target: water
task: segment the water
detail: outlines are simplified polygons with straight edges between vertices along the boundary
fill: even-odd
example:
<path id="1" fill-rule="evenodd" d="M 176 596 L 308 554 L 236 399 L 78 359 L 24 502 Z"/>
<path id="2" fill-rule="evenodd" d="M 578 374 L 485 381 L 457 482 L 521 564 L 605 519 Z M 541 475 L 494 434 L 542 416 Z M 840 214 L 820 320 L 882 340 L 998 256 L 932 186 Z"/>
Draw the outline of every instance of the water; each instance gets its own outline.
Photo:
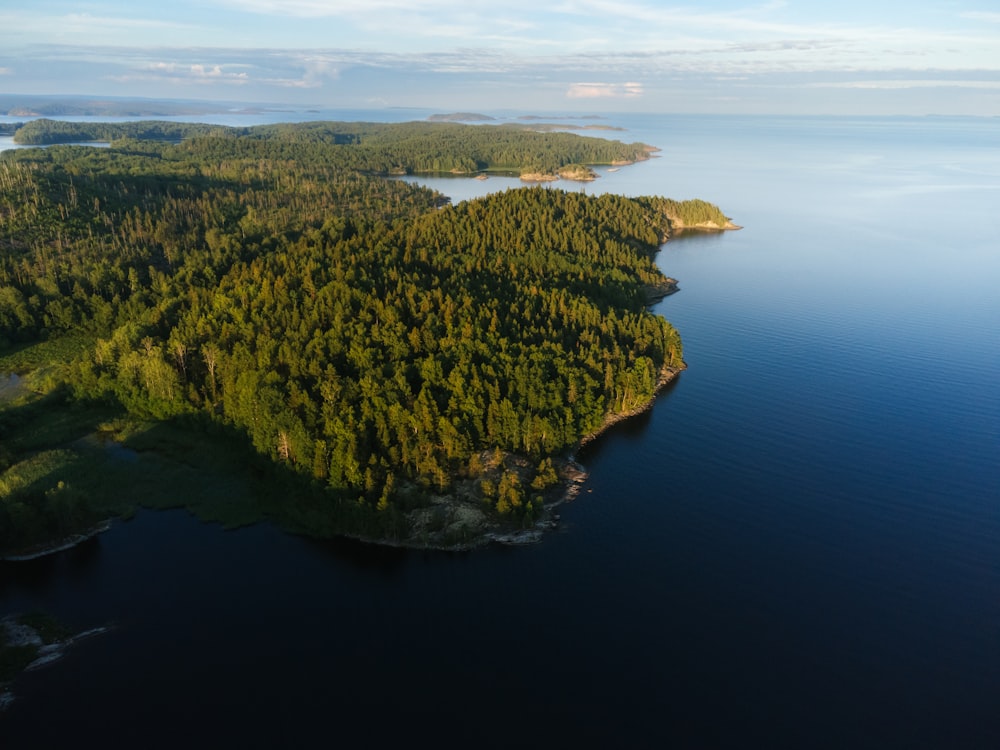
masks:
<path id="1" fill-rule="evenodd" d="M 993 119 L 628 117 L 615 137 L 663 146 L 662 157 L 623 169 L 577 189 L 712 199 L 746 229 L 672 242 L 660 254 L 660 264 L 682 289 L 656 307 L 682 331 L 689 368 L 649 413 L 612 431 L 580 454 L 592 474 L 579 500 L 563 509 L 563 527 L 538 546 L 460 554 L 422 553 L 296 539 L 265 525 L 227 533 L 177 512 L 144 512 L 81 548 L 35 563 L 0 568 L 0 612 L 44 608 L 84 628 L 114 620 L 118 630 L 78 646 L 62 664 L 18 680 L 19 700 L 0 721 L 4 748 L 55 746 L 99 732 L 106 747 L 305 745 L 321 740 L 378 746 L 404 741 L 483 746 L 990 748 L 1000 746 L 1000 449 L 1000 400 L 994 387 L 1000 363 L 1000 259 L 997 255 L 1000 134 Z M 503 182 L 421 180 L 459 199 L 503 186 Z"/>

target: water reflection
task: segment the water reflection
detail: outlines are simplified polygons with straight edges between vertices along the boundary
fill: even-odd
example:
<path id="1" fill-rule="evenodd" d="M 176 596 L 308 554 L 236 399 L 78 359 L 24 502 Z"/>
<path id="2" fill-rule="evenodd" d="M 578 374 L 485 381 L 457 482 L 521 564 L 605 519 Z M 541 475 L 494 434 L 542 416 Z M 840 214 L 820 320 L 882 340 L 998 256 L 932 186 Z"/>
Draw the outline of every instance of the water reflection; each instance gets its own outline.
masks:
<path id="1" fill-rule="evenodd" d="M 319 558 L 354 568 L 370 570 L 388 576 L 398 575 L 405 567 L 410 558 L 420 553 L 401 548 L 376 545 L 348 538 L 341 538 L 329 540 L 303 538 L 303 544 L 305 548 Z"/>
<path id="2" fill-rule="evenodd" d="M 31 598 L 50 592 L 54 588 L 72 588 L 92 577 L 99 570 L 102 563 L 102 535 L 96 535 L 67 550 L 31 560 L 0 562 L 0 604 L 6 603 L 7 598 L 21 596 Z"/>

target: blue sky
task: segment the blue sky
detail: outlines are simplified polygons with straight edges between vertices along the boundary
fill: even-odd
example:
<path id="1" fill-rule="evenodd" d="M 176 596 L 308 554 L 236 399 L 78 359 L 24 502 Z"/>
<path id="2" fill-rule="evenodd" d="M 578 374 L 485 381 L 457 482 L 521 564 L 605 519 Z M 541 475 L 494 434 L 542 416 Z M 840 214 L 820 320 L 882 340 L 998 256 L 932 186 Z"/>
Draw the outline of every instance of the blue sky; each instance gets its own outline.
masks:
<path id="1" fill-rule="evenodd" d="M 34 0 L 0 7 L 0 93 L 67 94 L 280 103 L 330 108 L 409 106 L 454 110 L 622 111 L 810 114 L 955 114 L 1000 115 L 1000 3 L 989 1 L 851 0 L 784 2 L 716 0 L 678 4 L 660 0 L 179 0 L 153 3 L 119 0 Z"/>

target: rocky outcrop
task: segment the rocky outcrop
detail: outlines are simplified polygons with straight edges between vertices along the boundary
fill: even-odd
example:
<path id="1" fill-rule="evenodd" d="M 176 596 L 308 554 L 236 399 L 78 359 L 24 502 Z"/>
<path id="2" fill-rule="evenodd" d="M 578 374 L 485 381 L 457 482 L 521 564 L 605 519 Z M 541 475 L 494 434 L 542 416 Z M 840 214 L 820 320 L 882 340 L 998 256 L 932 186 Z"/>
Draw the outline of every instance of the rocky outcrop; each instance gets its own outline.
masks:
<path id="1" fill-rule="evenodd" d="M 111 629 L 105 626 L 94 628 L 72 635 L 52 619 L 43 615 L 24 616 L 15 614 L 0 618 L 0 651 L 5 652 L 4 663 L 11 671 L 0 676 L 0 711 L 5 710 L 15 699 L 11 685 L 19 672 L 38 669 L 58 661 L 70 647 L 84 639 L 107 632 Z"/>
<path id="2" fill-rule="evenodd" d="M 671 228 L 673 234 L 690 231 L 722 232 L 742 229 L 742 227 L 729 221 L 722 225 L 714 221 L 708 221 L 690 225 L 686 225 L 681 219 L 673 217 L 669 217 Z"/>
<path id="3" fill-rule="evenodd" d="M 562 179 L 573 181 L 586 182 L 596 180 L 598 175 L 594 170 L 587 166 L 574 164 L 565 166 L 559 169 L 557 173 L 526 172 L 520 175 L 520 179 L 525 182 L 550 182 Z"/>
<path id="4" fill-rule="evenodd" d="M 647 305 L 652 305 L 666 297 L 679 291 L 678 281 L 675 279 L 668 277 L 656 284 L 649 284 L 644 287 L 644 291 Z"/>

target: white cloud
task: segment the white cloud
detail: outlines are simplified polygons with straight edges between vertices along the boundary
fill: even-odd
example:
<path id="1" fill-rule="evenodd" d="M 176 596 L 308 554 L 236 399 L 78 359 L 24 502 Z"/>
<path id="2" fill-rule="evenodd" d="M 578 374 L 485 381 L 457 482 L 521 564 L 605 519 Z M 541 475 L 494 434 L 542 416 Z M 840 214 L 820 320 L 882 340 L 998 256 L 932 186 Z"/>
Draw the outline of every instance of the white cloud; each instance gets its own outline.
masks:
<path id="1" fill-rule="evenodd" d="M 617 83 L 597 82 L 581 82 L 570 84 L 566 94 L 567 98 L 629 98 L 638 97 L 643 94 L 643 84 L 636 82 Z"/>
<path id="2" fill-rule="evenodd" d="M 57 38 L 84 37 L 94 44 L 100 44 L 102 40 L 116 38 L 119 42 L 123 33 L 134 34 L 138 32 L 186 32 L 194 29 L 193 25 L 160 19 L 131 18 L 120 16 L 96 16 L 89 13 L 73 13 L 54 15 L 35 13 L 28 10 L 22 13 L 0 13 L 0 28 L 20 36 L 43 37 L 50 40 Z"/>
<path id="3" fill-rule="evenodd" d="M 496 11 L 502 14 L 514 12 L 521 14 L 538 10 L 538 4 L 532 0 L 508 0 L 503 3 L 497 3 L 493 0 L 208 0 L 212 4 L 243 12 L 280 16 L 287 16 L 311 18 L 326 17 L 359 17 L 386 18 L 386 13 L 403 13 L 453 15 L 467 15 L 471 13 L 481 17 Z"/>
<path id="4" fill-rule="evenodd" d="M 849 2 L 822 12 L 793 3 L 744 0 L 713 3 L 667 2 L 660 0 L 504 0 L 222 0 L 183 1 L 169 7 L 114 0 L 39 0 L 14 9 L 0 8 L 0 73 L 4 86 L 36 91 L 96 88 L 176 97 L 185 87 L 196 96 L 230 96 L 233 91 L 258 100 L 418 102 L 469 99 L 493 103 L 559 99 L 568 107 L 638 108 L 683 98 L 688 108 L 745 97 L 761 110 L 788 94 L 807 104 L 828 95 L 847 101 L 849 89 L 913 89 L 912 98 L 974 101 L 976 111 L 993 111 L 999 104 L 996 81 L 1000 80 L 1000 11 L 960 13 L 938 4 L 919 13 L 899 14 L 873 4 L 860 9 Z M 858 101 L 879 98 L 856 93 Z"/>
<path id="5" fill-rule="evenodd" d="M 1000 24 L 1000 12 L 965 12 L 960 14 L 961 17 L 971 20 Z"/>
<path id="6" fill-rule="evenodd" d="M 943 78 L 941 79 L 896 79 L 826 82 L 815 82 L 800 84 L 799 88 L 873 89 L 951 88 L 992 89 L 1000 89 L 1000 81 L 980 80 L 956 80 Z"/>
<path id="7" fill-rule="evenodd" d="M 239 64 L 214 64 L 169 62 L 160 61 L 135 66 L 132 71 L 112 78 L 120 82 L 151 81 L 164 82 L 176 85 L 202 85 L 221 84 L 242 86 L 250 82 L 250 77 L 247 71 L 242 69 L 250 66 Z"/>

